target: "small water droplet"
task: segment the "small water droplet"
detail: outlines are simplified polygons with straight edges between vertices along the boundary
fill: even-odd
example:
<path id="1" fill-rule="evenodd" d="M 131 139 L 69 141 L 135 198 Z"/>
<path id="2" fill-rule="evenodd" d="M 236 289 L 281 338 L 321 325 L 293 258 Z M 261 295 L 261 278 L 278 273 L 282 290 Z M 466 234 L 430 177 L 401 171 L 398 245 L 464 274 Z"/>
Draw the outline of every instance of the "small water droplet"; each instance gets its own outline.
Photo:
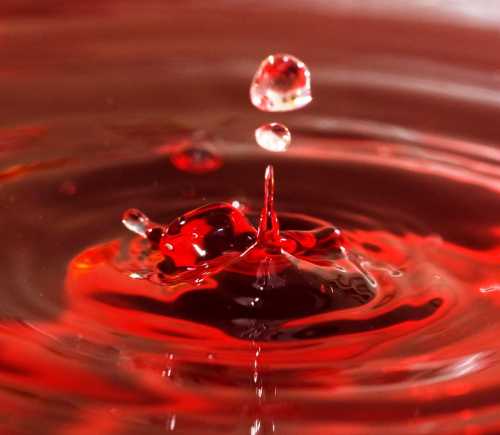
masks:
<path id="1" fill-rule="evenodd" d="M 291 142 L 291 133 L 285 125 L 278 123 L 268 123 L 270 124 L 265 124 L 255 130 L 255 136 L 257 143 L 263 148 L 272 152 L 283 152 L 287 150 Z"/>
<path id="2" fill-rule="evenodd" d="M 253 105 L 260 110 L 270 112 L 280 112 L 296 110 L 301 108 L 310 103 L 312 99 L 311 92 L 311 75 L 309 70 L 305 64 L 295 57 L 287 54 L 275 54 L 269 56 L 262 62 L 253 79 L 250 89 L 250 97 Z"/>
<path id="3" fill-rule="evenodd" d="M 178 146 L 173 149 L 170 158 L 173 165 L 179 170 L 191 173 L 201 174 L 217 170 L 222 166 L 222 159 L 218 154 L 213 142 L 207 134 L 203 133 L 196 133 L 188 140 L 180 142 Z"/>
<path id="4" fill-rule="evenodd" d="M 147 231 L 150 226 L 150 221 L 148 217 L 144 213 L 137 209 L 129 209 L 125 211 L 122 217 L 122 222 L 127 229 L 134 233 L 139 235 L 144 238 L 147 238 Z"/>

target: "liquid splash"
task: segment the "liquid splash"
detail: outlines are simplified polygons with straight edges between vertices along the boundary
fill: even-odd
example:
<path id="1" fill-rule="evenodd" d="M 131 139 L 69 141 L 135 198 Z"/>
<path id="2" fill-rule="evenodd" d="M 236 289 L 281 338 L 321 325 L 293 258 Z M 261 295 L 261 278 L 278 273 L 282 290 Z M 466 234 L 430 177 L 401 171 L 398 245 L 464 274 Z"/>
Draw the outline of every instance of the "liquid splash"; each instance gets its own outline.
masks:
<path id="1" fill-rule="evenodd" d="M 127 237 L 116 221 L 125 207 L 140 206 L 165 223 L 204 202 L 245 201 L 244 215 L 257 232 L 261 205 L 254 188 L 265 164 L 250 147 L 239 155 L 226 148 L 224 166 L 209 177 L 198 177 L 167 163 L 150 148 L 168 141 L 169 127 L 154 131 L 149 125 L 138 134 L 109 139 L 99 112 L 77 114 L 58 104 L 44 105 L 37 91 L 29 98 L 24 75 L 12 74 L 17 79 L 7 83 L 9 113 L 6 126 L 28 110 L 42 111 L 50 126 L 44 146 L 31 149 L 39 140 L 29 141 L 22 166 L 2 179 L 2 266 L 2 294 L 0 336 L 0 432 L 20 434 L 44 432 L 65 435 L 132 433 L 301 433 L 385 434 L 390 433 L 498 433 L 498 324 L 499 291 L 485 291 L 499 285 L 499 239 L 498 162 L 494 148 L 480 153 L 469 143 L 429 141 L 422 135 L 406 135 L 419 144 L 380 142 L 380 134 L 360 123 L 364 139 L 339 134 L 325 126 L 324 119 L 306 126 L 307 149 L 296 140 L 297 152 L 307 152 L 308 159 L 272 154 L 278 178 L 279 238 L 289 231 L 308 231 L 339 224 L 352 264 L 358 263 L 377 283 L 375 297 L 368 303 L 309 316 L 287 312 L 289 293 L 280 298 L 282 308 L 271 313 L 277 317 L 300 316 L 274 324 L 252 312 L 251 321 L 234 319 L 228 334 L 226 324 L 198 322 L 211 307 L 194 297 L 194 321 L 171 316 L 166 306 L 183 291 L 186 275 L 177 283 L 167 281 L 176 275 L 156 267 L 166 257 L 153 243 L 156 237 Z M 157 115 L 158 125 L 180 113 L 176 104 L 165 114 L 165 100 L 174 90 L 147 93 L 148 107 L 126 80 L 122 87 L 114 74 L 73 74 L 66 68 L 54 68 L 56 57 L 31 71 L 54 101 L 67 101 L 67 89 L 56 84 L 72 80 L 75 100 L 89 101 L 88 89 L 94 89 L 96 105 L 109 92 L 117 94 L 115 121 L 132 127 L 130 112 L 142 119 Z M 122 55 L 130 52 L 129 37 L 122 46 L 105 46 L 111 20 L 103 20 L 102 32 L 86 32 L 103 51 L 106 62 L 95 62 L 95 50 L 74 60 L 87 72 L 90 65 L 126 67 L 134 64 L 133 75 L 150 87 L 155 80 L 133 52 L 128 62 Z M 213 93 L 186 92 L 192 75 L 170 69 L 186 110 L 185 119 L 198 120 L 200 100 L 223 111 L 238 107 L 214 102 Z M 467 136 L 488 128 L 489 108 L 451 102 L 447 120 L 467 126 Z M 416 113 L 427 100 L 430 121 L 435 100 L 424 94 L 402 100 L 391 92 L 386 99 L 377 94 L 379 108 L 411 107 Z M 226 81 L 230 68 L 217 72 L 223 101 L 239 101 L 234 92 L 235 76 Z M 71 53 L 73 38 L 63 38 L 54 19 L 45 29 Z M 189 283 L 184 294 L 193 295 L 193 284 L 213 294 L 212 270 L 205 281 Z M 158 47 L 154 19 L 144 19 L 151 40 L 143 47 Z M 79 159 L 77 164 L 46 164 L 53 154 Z M 21 31 L 20 54 L 7 60 L 19 63 L 31 47 Z M 74 195 L 61 194 L 58 187 L 67 179 L 79 186 Z M 270 250 L 273 257 L 296 251 L 279 247 Z M 157 68 L 158 90 L 165 87 L 163 70 Z M 410 109 L 405 112 L 405 126 L 415 122 Z M 266 288 L 266 264 L 257 285 Z M 383 159 L 370 151 L 378 147 L 386 152 Z M 368 94 L 381 89 L 362 82 Z M 120 19 L 117 26 L 127 33 L 130 27 Z M 260 300 L 239 299 L 250 306 Z M 206 25 L 200 25 L 198 31 L 206 36 Z M 81 34 L 81 25 L 68 27 Z M 193 45 L 193 54 L 205 50 Z M 379 140 L 367 139 L 372 132 Z"/>
<path id="2" fill-rule="evenodd" d="M 312 226 L 311 230 L 288 228 L 282 231 L 274 204 L 275 187 L 273 166 L 268 166 L 265 173 L 264 203 L 256 229 L 240 210 L 227 203 L 217 203 L 204 206 L 182 215 L 167 225 L 155 224 L 141 212 L 134 209 L 125 212 L 123 222 L 127 228 L 142 238 L 149 246 L 145 250 L 137 240 L 130 245 L 127 261 L 117 261 L 116 267 L 136 280 L 145 280 L 151 284 L 138 289 L 140 298 L 119 291 L 94 293 L 93 298 L 104 304 L 125 309 L 143 305 L 147 312 L 157 315 L 161 313 L 170 318 L 212 326 L 230 335 L 243 339 L 270 341 L 311 338 L 327 333 L 323 331 L 313 332 L 283 328 L 287 321 L 362 306 L 380 297 L 378 281 L 364 268 L 362 257 L 351 251 L 340 230 L 325 222 L 316 222 L 304 216 L 291 219 L 298 228 Z M 372 328 L 371 324 L 362 322 L 356 328 Z M 396 316 L 386 322 L 406 321 Z M 388 288 L 392 278 L 385 276 L 384 281 Z M 433 302 L 431 313 L 441 304 Z M 412 308 L 405 314 L 411 316 Z M 159 292 L 169 296 L 163 298 Z"/>
<path id="3" fill-rule="evenodd" d="M 319 419 L 331 430 L 343 422 L 358 422 L 362 415 L 364 433 L 372 433 L 372 424 L 404 426 L 417 409 L 426 425 L 438 415 L 454 420 L 464 410 L 496 409 L 494 377 L 498 370 L 495 348 L 495 314 L 500 304 L 497 293 L 480 291 L 498 283 L 497 193 L 473 183 L 406 170 L 394 157 L 373 162 L 374 154 L 359 162 L 360 153 L 344 138 L 325 145 L 323 156 L 334 146 L 352 154 L 352 160 L 290 158 L 279 154 L 276 159 L 278 197 L 268 194 L 267 212 L 254 190 L 265 164 L 249 145 L 247 155 L 227 160 L 217 177 L 217 186 L 226 196 L 208 196 L 207 180 L 193 176 L 198 195 L 186 200 L 167 183 L 154 184 L 167 170 L 166 181 L 180 176 L 174 168 L 166 168 L 163 156 L 140 162 L 140 170 L 129 176 L 137 165 L 137 158 L 69 172 L 67 167 L 33 172 L 38 195 L 32 196 L 32 174 L 4 185 L 5 193 L 17 200 L 15 208 L 5 208 L 5 219 L 13 224 L 2 230 L 4 240 L 11 249 L 8 256 L 22 268 L 22 282 L 12 266 L 5 269 L 0 358 L 1 404 L 16 417 L 7 427 L 18 428 L 26 411 L 49 423 L 51 412 L 67 417 L 58 426 L 71 433 L 102 433 L 111 424 L 110 432 L 164 431 L 166 426 L 182 433 L 198 433 L 209 425 L 221 431 L 277 430 L 289 433 L 298 427 L 315 430 Z M 232 201 L 251 227 L 255 245 L 262 215 L 270 217 L 262 227 L 263 248 L 245 257 L 246 248 L 188 264 L 190 270 L 160 270 L 166 256 L 157 244 L 161 238 L 144 235 L 145 230 L 169 227 L 136 214 L 132 221 L 142 223 L 136 232 L 117 231 L 117 219 L 125 203 L 153 211 L 160 222 L 173 222 L 198 204 L 203 194 L 216 203 L 228 197 L 222 216 L 231 216 Z M 369 292 L 358 300 L 345 279 L 337 281 L 338 289 L 318 295 L 314 282 L 286 291 L 275 277 L 293 281 L 286 260 L 311 266 L 313 252 L 302 252 L 289 242 L 294 239 L 305 249 L 317 250 L 317 266 L 325 267 L 333 261 L 341 268 L 361 266 Z M 49 211 L 64 217 L 47 237 L 37 232 L 30 244 L 17 238 L 13 228 L 29 236 L 33 215 Z M 61 179 L 69 177 L 79 186 L 75 196 L 62 196 L 58 191 Z M 64 273 L 57 268 L 69 260 L 61 302 L 53 302 Z M 451 225 L 443 210 L 456 217 L 465 208 L 473 214 Z M 326 239 L 323 228 L 331 228 L 326 252 L 314 241 Z M 309 188 L 323 185 L 335 174 L 335 190 Z M 428 207 L 428 201 L 437 190 L 442 207 Z M 310 174 L 310 183 L 297 183 L 297 172 Z M 273 192 L 272 171 L 266 171 L 267 192 Z M 311 300 L 333 305 L 323 312 Z M 8 313 L 29 312 L 31 317 L 8 317 Z M 249 409 L 245 416 L 232 414 L 234 409 Z M 35 307 L 49 314 L 37 319 Z M 43 258 L 46 269 L 32 267 Z M 337 223 L 343 230 L 337 235 L 331 222 Z M 345 248 L 344 254 L 335 250 L 335 242 Z M 360 415 L 358 403 L 368 403 Z M 472 229 L 468 218 L 480 224 Z"/>

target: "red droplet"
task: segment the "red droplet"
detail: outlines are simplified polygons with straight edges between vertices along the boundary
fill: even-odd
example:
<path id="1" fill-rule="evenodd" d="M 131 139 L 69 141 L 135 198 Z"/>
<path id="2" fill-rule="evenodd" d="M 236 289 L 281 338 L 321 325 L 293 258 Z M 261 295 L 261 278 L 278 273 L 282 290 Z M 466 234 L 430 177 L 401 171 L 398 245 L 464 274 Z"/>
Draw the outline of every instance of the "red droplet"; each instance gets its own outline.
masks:
<path id="1" fill-rule="evenodd" d="M 194 134 L 192 138 L 180 142 L 171 152 L 170 159 L 173 165 L 179 170 L 197 174 L 201 174 L 217 170 L 222 166 L 223 162 L 210 138 L 203 134 L 198 135 Z"/>

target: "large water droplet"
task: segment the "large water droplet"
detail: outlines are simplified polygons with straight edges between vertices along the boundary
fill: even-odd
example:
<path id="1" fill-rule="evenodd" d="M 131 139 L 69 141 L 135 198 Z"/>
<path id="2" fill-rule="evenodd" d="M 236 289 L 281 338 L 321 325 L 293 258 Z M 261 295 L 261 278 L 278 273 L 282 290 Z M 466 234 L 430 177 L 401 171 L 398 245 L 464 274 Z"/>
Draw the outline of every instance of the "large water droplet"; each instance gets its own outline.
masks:
<path id="1" fill-rule="evenodd" d="M 250 89 L 250 97 L 253 105 L 260 110 L 270 112 L 277 112 L 290 111 L 302 108 L 312 101 L 310 71 L 304 63 L 295 57 L 287 54 L 275 54 L 267 57 L 261 64 L 253 79 Z"/>
<path id="2" fill-rule="evenodd" d="M 255 130 L 255 136 L 257 143 L 263 148 L 269 151 L 276 152 L 283 152 L 287 150 L 291 142 L 291 134 L 289 130 L 285 125 L 278 123 L 268 123 L 270 124 L 265 124 Z"/>

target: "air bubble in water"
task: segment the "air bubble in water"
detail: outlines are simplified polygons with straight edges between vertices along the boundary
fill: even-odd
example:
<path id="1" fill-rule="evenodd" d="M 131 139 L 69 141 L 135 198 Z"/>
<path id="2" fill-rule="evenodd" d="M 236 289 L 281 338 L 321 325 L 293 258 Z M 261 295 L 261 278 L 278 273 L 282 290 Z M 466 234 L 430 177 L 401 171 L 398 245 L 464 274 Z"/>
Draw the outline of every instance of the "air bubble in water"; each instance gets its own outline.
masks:
<path id="1" fill-rule="evenodd" d="M 309 70 L 305 64 L 295 57 L 287 54 L 275 54 L 267 57 L 261 64 L 253 79 L 250 89 L 250 97 L 253 105 L 260 110 L 270 112 L 279 112 L 290 111 L 302 108 L 311 102 L 312 98 L 311 93 L 311 75 Z"/>
<path id="2" fill-rule="evenodd" d="M 291 142 L 291 134 L 289 130 L 285 125 L 278 123 L 268 123 L 270 124 L 265 124 L 256 129 L 255 134 L 256 140 L 260 147 L 272 152 L 283 152 L 287 150 Z"/>

